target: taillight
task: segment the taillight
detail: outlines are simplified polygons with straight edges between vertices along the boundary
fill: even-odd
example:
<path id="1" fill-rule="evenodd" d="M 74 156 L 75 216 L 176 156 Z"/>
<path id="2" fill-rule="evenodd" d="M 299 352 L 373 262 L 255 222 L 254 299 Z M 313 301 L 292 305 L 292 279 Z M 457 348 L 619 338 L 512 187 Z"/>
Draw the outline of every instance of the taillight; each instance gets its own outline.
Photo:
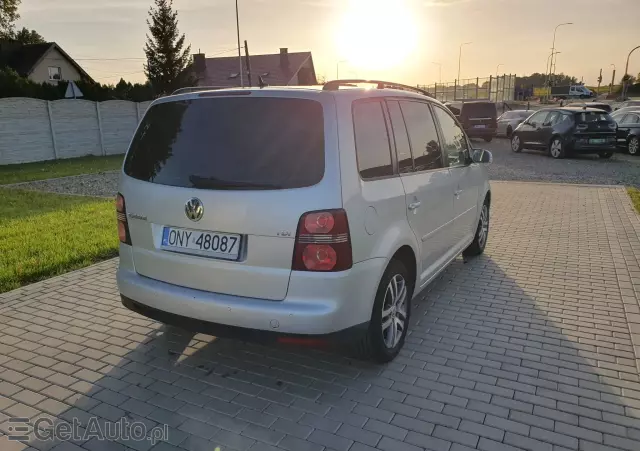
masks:
<path id="1" fill-rule="evenodd" d="M 588 129 L 588 125 L 584 123 L 583 123 L 576 125 L 576 129 L 580 131 L 583 131 Z"/>
<path id="2" fill-rule="evenodd" d="M 346 212 L 341 209 L 309 212 L 302 215 L 299 221 L 293 255 L 292 269 L 300 271 L 342 271 L 352 267 L 352 252 L 348 222 Z"/>
<path id="3" fill-rule="evenodd" d="M 608 123 L 608 127 L 613 130 L 616 130 L 617 128 L 617 123 L 613 122 L 609 122 L 611 123 Z"/>
<path id="4" fill-rule="evenodd" d="M 116 209 L 117 219 L 118 235 L 120 242 L 126 244 L 131 245 L 131 241 L 130 236 L 127 219 L 125 202 L 124 198 L 119 192 L 116 197 Z"/>

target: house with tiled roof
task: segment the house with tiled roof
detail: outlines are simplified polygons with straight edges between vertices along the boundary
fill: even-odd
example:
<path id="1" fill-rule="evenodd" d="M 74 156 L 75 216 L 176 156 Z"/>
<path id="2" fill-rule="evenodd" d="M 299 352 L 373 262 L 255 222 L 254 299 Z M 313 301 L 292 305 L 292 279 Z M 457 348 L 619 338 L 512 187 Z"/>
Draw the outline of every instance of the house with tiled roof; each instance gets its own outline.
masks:
<path id="1" fill-rule="evenodd" d="M 38 44 L 23 44 L 19 42 L 10 40 L 0 40 L 0 67 L 8 67 L 14 70 L 21 76 L 40 83 L 44 82 L 56 84 L 60 81 L 67 81 L 92 80 L 85 70 L 59 46 L 54 42 L 50 42 Z"/>
<path id="2" fill-rule="evenodd" d="M 266 85 L 276 86 L 309 85 L 317 84 L 317 80 L 311 52 L 289 52 L 287 48 L 281 48 L 279 53 L 274 54 L 250 55 L 248 68 L 244 55 L 242 59 L 242 78 L 238 56 L 206 58 L 204 54 L 193 54 L 193 73 L 198 86 L 227 87 L 249 86 L 249 75 L 253 86 L 258 86 L 260 77 Z"/>

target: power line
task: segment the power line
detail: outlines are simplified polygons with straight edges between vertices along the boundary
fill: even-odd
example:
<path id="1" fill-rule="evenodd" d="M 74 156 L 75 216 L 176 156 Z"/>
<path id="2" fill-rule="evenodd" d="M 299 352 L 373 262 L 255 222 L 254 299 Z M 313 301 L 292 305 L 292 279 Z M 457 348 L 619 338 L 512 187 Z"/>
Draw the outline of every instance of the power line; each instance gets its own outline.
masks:
<path id="1" fill-rule="evenodd" d="M 115 58 L 74 58 L 74 60 L 79 61 L 116 61 L 135 60 L 133 61 L 141 60 L 143 61 L 147 59 L 146 57 L 117 57 Z M 213 56 L 220 55 L 225 53 L 234 52 L 238 50 L 238 46 L 233 48 L 221 51 L 206 55 L 207 56 Z"/>

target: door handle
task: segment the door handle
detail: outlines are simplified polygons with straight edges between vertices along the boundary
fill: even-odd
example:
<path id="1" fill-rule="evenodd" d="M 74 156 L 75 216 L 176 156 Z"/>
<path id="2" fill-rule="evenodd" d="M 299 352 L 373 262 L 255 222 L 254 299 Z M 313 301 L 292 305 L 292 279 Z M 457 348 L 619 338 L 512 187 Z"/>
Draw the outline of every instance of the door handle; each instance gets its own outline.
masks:
<path id="1" fill-rule="evenodd" d="M 408 209 L 411 211 L 414 211 L 415 214 L 415 210 L 420 207 L 421 203 L 420 201 L 415 201 L 417 202 L 413 202 L 408 205 Z"/>

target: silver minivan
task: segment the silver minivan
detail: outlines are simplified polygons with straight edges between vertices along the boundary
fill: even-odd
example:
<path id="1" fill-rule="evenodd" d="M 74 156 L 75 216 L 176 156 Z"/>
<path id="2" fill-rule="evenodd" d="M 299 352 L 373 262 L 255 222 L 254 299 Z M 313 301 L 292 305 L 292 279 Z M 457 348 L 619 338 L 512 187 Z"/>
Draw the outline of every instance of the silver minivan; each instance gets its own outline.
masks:
<path id="1" fill-rule="evenodd" d="M 374 85 L 335 81 L 320 87 L 300 88 L 230 89 L 189 93 L 158 99 L 149 107 L 136 132 L 125 159 L 117 199 L 120 260 L 117 279 L 124 306 L 162 322 L 216 335 L 251 337 L 297 343 L 331 341 L 352 344 L 362 354 L 382 362 L 394 359 L 404 344 L 411 311 L 411 299 L 461 253 L 472 255 L 482 253 L 487 241 L 491 195 L 485 163 L 491 162 L 491 153 L 474 149 L 452 114 L 441 103 L 420 92 L 409 92 L 404 86 L 376 81 Z"/>

